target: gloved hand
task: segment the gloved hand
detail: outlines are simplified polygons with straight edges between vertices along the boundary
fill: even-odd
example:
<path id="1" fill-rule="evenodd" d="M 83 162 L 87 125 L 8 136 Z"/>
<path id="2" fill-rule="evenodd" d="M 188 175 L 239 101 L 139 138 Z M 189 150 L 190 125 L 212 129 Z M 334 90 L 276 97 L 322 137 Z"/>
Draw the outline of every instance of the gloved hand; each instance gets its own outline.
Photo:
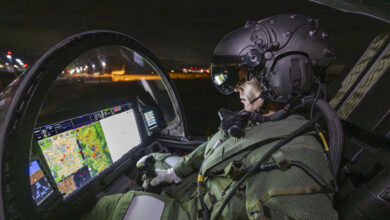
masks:
<path id="1" fill-rule="evenodd" d="M 142 158 L 137 161 L 136 166 L 137 168 L 141 168 L 145 167 L 146 164 L 145 164 L 147 160 L 153 159 L 152 160 L 154 165 L 154 160 L 153 156 L 149 154 L 150 155 L 146 155 L 142 157 Z"/>
<path id="2" fill-rule="evenodd" d="M 173 169 L 174 168 L 171 168 L 167 170 L 163 170 L 157 169 L 155 171 L 156 177 L 151 180 L 150 185 L 155 186 L 163 182 L 168 183 L 179 183 L 182 181 L 175 173 Z"/>

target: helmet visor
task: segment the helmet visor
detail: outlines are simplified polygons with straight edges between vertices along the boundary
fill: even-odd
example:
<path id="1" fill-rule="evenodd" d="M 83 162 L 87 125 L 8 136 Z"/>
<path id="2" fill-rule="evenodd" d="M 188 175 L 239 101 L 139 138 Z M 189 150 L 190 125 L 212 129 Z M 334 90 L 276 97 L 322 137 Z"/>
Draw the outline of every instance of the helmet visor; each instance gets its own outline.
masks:
<path id="1" fill-rule="evenodd" d="M 238 78 L 238 73 L 239 69 L 238 65 L 221 64 L 217 64 L 213 63 L 212 65 L 211 63 L 211 74 L 210 72 L 211 79 L 213 83 L 220 93 L 227 95 L 231 94 L 234 90 L 235 86 L 237 85 L 239 77 Z"/>

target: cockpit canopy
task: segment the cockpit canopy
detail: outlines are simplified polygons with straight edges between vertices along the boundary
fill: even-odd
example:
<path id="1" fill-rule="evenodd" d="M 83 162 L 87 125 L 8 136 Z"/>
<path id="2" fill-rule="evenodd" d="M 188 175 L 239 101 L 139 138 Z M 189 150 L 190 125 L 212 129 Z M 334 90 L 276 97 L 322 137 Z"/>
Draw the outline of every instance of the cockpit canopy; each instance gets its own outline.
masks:
<path id="1" fill-rule="evenodd" d="M 161 77 L 161 72 L 145 57 L 133 50 L 122 46 L 104 46 L 95 48 L 84 53 L 69 63 L 59 75 L 51 88 L 39 114 L 37 126 L 42 126 L 56 121 L 60 121 L 86 113 L 106 108 L 114 107 L 115 105 L 124 104 L 131 99 L 137 99 L 146 105 L 155 107 L 160 115 L 164 125 L 173 125 L 179 117 L 166 84 Z"/>

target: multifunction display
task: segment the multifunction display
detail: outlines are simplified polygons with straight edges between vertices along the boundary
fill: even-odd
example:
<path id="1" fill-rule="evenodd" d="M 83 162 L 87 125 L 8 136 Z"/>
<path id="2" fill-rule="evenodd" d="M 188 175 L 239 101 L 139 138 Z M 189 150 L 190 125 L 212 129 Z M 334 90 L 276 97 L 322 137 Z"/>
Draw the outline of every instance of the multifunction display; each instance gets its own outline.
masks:
<path id="1" fill-rule="evenodd" d="M 33 160 L 29 165 L 29 172 L 32 197 L 36 205 L 40 205 L 49 195 L 53 193 L 53 190 L 49 183 L 40 166 L 37 160 Z"/>
<path id="2" fill-rule="evenodd" d="M 63 194 L 65 198 L 78 189 L 85 185 L 119 159 L 130 150 L 141 143 L 139 131 L 136 121 L 134 111 L 130 104 L 124 104 L 124 105 L 113 107 L 60 122 L 38 128 L 35 131 L 35 136 L 49 167 L 53 178 L 59 190 Z"/>
<path id="3" fill-rule="evenodd" d="M 151 110 L 144 113 L 144 115 L 145 121 L 149 131 L 153 130 L 153 129 L 157 128 L 158 124 L 157 125 L 157 120 L 155 114 L 153 110 Z"/>

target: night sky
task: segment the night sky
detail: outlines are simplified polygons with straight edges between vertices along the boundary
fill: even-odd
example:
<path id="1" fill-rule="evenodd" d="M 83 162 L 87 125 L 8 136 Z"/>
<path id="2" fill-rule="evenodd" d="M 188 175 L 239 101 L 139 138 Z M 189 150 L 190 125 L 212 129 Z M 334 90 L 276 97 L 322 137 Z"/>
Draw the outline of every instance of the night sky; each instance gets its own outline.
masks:
<path id="1" fill-rule="evenodd" d="M 162 62 L 166 69 L 173 67 L 185 65 L 200 65 L 207 66 L 214 47 L 225 34 L 241 26 L 248 20 L 257 20 L 273 14 L 284 13 L 304 13 L 316 16 L 332 35 L 338 59 L 335 64 L 349 65 L 345 62 L 356 61 L 371 39 L 378 33 L 383 32 L 389 27 L 383 23 L 365 16 L 348 14 L 323 6 L 300 0 L 253 0 L 235 1 L 219 0 L 210 2 L 202 0 L 179 1 L 171 0 L 119 1 L 114 0 L 94 1 L 81 0 L 75 1 L 53 0 L 0 0 L 0 51 L 11 50 L 18 56 L 31 63 L 58 42 L 71 35 L 80 32 L 95 29 L 108 29 L 122 32 L 134 37 L 146 45 Z"/>

